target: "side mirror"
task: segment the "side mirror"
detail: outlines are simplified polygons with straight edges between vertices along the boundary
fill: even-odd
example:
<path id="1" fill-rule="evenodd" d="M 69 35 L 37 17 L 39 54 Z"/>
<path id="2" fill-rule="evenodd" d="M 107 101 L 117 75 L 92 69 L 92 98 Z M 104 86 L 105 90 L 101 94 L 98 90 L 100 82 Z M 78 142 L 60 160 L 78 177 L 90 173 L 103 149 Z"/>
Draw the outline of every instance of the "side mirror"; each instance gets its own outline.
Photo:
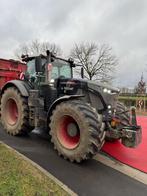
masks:
<path id="1" fill-rule="evenodd" d="M 35 64 L 36 72 L 42 72 L 42 61 L 41 56 L 37 56 L 35 59 Z"/>
<path id="2" fill-rule="evenodd" d="M 75 67 L 74 60 L 71 58 L 69 58 L 68 61 L 69 62 L 71 67 Z"/>
<path id="3" fill-rule="evenodd" d="M 81 78 L 84 78 L 84 70 L 82 66 L 81 69 Z"/>

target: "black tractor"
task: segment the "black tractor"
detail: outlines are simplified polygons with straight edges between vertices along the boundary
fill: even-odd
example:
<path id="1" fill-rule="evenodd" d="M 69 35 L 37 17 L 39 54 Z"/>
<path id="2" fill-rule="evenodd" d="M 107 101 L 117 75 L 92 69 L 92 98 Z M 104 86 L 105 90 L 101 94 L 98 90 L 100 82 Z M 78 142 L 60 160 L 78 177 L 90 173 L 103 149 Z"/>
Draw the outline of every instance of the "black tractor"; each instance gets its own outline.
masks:
<path id="1" fill-rule="evenodd" d="M 42 55 L 31 57 L 26 55 L 22 56 L 22 60 L 27 63 L 27 70 L 24 74 L 23 80 L 12 80 L 6 83 L 1 92 L 1 122 L 6 132 L 12 135 L 18 135 L 25 134 L 36 128 L 40 128 L 48 132 L 51 136 L 51 141 L 58 152 L 58 154 L 71 161 L 80 162 L 83 160 L 91 158 L 101 149 L 106 139 L 111 141 L 120 139 L 123 144 L 128 147 L 136 147 L 141 141 L 141 127 L 137 125 L 136 120 L 135 109 L 133 108 L 129 111 L 122 103 L 118 102 L 119 89 L 96 82 L 83 79 L 83 69 L 81 66 L 81 79 L 73 78 L 73 68 L 77 66 L 72 59 L 67 60 L 59 58 L 47 50 L 47 55 Z"/>

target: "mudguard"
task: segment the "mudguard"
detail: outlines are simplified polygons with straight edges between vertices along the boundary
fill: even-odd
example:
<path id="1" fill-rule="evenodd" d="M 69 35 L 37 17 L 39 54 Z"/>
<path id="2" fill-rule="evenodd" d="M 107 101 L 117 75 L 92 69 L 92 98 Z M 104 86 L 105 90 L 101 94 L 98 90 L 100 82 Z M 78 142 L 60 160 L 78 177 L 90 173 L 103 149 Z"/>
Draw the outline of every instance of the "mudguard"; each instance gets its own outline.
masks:
<path id="1" fill-rule="evenodd" d="M 49 119 L 52 113 L 52 112 L 58 104 L 64 101 L 70 100 L 78 98 L 84 97 L 84 95 L 67 95 L 63 96 L 55 100 L 50 107 L 47 113 L 47 125 L 49 123 Z"/>
<path id="2" fill-rule="evenodd" d="M 5 90 L 6 89 L 10 87 L 16 87 L 20 92 L 22 96 L 27 97 L 29 96 L 29 90 L 31 89 L 27 83 L 23 81 L 19 80 L 12 80 L 8 82 L 3 86 L 3 87 L 1 91 L 1 96 Z"/>

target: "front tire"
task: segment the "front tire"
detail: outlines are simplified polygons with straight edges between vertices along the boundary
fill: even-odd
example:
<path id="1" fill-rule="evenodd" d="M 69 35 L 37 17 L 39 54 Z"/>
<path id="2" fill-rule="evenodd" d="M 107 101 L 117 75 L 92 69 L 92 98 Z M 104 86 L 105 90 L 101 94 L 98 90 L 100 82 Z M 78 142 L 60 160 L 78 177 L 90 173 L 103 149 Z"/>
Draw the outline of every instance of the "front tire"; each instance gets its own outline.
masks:
<path id="1" fill-rule="evenodd" d="M 13 87 L 9 87 L 11 88 L 7 88 L 4 92 L 1 99 L 1 122 L 3 126 L 5 131 L 11 135 L 19 135 L 28 133 L 31 129 L 31 128 L 29 125 L 29 111 L 28 107 L 27 98 L 21 96 L 20 92 L 15 88 Z"/>
<path id="2" fill-rule="evenodd" d="M 90 105 L 86 104 L 79 100 L 68 101 L 60 104 L 59 104 L 53 112 L 52 116 L 51 117 L 50 130 L 51 140 L 54 144 L 55 149 L 57 149 L 59 155 L 62 155 L 65 159 L 69 159 L 72 163 L 74 161 L 79 162 L 83 161 L 81 160 L 92 158 L 101 148 L 104 142 L 105 135 L 104 126 L 101 117 Z"/>

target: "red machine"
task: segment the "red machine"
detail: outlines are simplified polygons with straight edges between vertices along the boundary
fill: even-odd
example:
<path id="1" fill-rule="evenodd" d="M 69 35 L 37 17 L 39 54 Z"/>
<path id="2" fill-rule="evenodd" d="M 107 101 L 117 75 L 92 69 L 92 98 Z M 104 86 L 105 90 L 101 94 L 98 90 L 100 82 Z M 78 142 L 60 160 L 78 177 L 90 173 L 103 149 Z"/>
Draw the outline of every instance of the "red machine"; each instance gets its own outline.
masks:
<path id="1" fill-rule="evenodd" d="M 22 63 L 21 62 L 12 60 L 0 59 L 0 88 L 1 90 L 5 83 L 11 80 L 17 79 L 21 79 L 22 80 L 24 76 L 24 72 L 25 73 L 27 68 L 26 64 Z"/>

